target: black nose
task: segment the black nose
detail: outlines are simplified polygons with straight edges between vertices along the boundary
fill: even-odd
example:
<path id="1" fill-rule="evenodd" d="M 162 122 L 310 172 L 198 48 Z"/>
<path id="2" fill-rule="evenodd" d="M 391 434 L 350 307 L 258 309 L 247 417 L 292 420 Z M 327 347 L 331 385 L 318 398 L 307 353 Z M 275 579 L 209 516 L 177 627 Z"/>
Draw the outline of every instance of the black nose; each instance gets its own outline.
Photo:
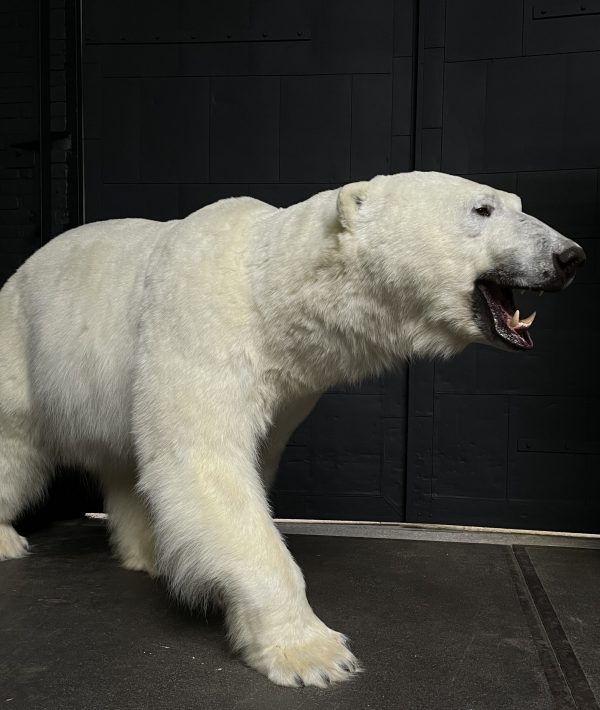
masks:
<path id="1" fill-rule="evenodd" d="M 574 245 L 561 252 L 553 254 L 555 266 L 558 272 L 570 276 L 579 268 L 585 264 L 586 258 L 584 250 L 579 245 Z"/>

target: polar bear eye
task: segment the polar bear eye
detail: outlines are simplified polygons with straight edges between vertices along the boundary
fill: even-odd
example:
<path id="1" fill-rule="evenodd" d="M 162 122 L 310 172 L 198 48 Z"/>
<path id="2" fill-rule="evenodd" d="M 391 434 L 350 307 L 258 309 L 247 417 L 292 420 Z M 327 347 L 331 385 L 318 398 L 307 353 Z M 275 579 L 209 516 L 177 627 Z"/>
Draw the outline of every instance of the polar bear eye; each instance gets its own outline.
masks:
<path id="1" fill-rule="evenodd" d="M 479 215 L 485 217 L 490 217 L 493 210 L 494 209 L 490 206 L 486 205 L 483 206 L 478 208 L 474 208 L 474 211 Z"/>

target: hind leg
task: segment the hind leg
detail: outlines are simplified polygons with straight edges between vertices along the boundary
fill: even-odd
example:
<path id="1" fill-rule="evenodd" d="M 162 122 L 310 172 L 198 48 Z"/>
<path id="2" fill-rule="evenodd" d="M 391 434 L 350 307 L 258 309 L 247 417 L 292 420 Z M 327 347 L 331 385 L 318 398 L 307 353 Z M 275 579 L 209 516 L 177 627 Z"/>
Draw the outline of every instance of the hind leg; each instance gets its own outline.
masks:
<path id="1" fill-rule="evenodd" d="M 49 467 L 46 458 L 30 440 L 26 433 L 9 426 L 6 422 L 0 422 L 0 561 L 22 557 L 28 553 L 27 540 L 16 532 L 11 523 L 29 506 L 41 498 L 47 488 Z"/>
<path id="2" fill-rule="evenodd" d="M 111 543 L 116 555 L 126 569 L 146 572 L 152 576 L 156 575 L 154 548 L 154 539 L 149 515 L 141 498 L 135 488 L 135 473 L 131 470 L 113 470 L 102 474 L 101 481 L 104 493 L 105 510 L 108 515 L 108 521 Z"/>
<path id="3" fill-rule="evenodd" d="M 0 519 L 0 561 L 21 557 L 28 551 L 27 541 L 18 534 L 11 525 L 24 510 L 43 496 L 46 489 L 51 469 L 47 458 L 38 446 L 32 421 L 32 408 L 28 367 L 28 355 L 22 330 L 26 320 L 21 309 L 15 274 L 0 291 Z"/>
<path id="4" fill-rule="evenodd" d="M 28 357 L 22 330 L 25 319 L 21 310 L 15 274 L 4 286 L 0 292 L 0 517 L 0 561 L 21 557 L 28 551 L 27 541 L 17 533 L 11 525 L 24 510 L 44 494 L 51 470 L 47 459 L 38 447 L 31 419 L 32 411 L 27 363 Z"/>
<path id="5" fill-rule="evenodd" d="M 260 456 L 260 470 L 263 483 L 267 492 L 272 489 L 277 473 L 281 456 L 290 437 L 301 423 L 309 415 L 322 393 L 316 393 L 294 400 L 278 411 L 267 435 L 261 445 Z"/>

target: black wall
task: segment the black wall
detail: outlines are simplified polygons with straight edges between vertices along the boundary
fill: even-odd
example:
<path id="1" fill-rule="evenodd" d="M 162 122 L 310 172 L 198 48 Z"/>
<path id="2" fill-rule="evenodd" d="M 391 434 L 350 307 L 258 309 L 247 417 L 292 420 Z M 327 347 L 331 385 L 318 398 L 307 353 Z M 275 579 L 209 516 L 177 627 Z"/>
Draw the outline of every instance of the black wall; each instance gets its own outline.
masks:
<path id="1" fill-rule="evenodd" d="M 416 521 L 598 531 L 600 511 L 597 348 L 598 254 L 600 13 L 568 0 L 535 4 L 525 0 L 374 0 L 366 6 L 357 0 L 265 0 L 229 2 L 83 0 L 81 37 L 77 3 L 52 3 L 52 12 L 40 13 L 37 5 L 0 0 L 9 29 L 5 47 L 18 69 L 4 74 L 7 92 L 22 84 L 6 111 L 32 111 L 3 123 L 3 179 L 14 184 L 0 207 L 8 218 L 0 247 L 5 277 L 46 239 L 76 222 L 124 216 L 178 218 L 219 198 L 246 193 L 284 207 L 319 191 L 382 173 L 419 169 L 455 173 L 521 194 L 525 209 L 580 242 L 588 253 L 588 266 L 565 294 L 518 298 L 525 311 L 538 309 L 534 352 L 515 355 L 475 346 L 447 364 L 415 362 L 380 381 L 329 392 L 291 440 L 273 499 L 280 516 Z M 42 34 L 41 57 L 48 62 L 36 63 L 37 33 Z M 85 147 L 80 149 L 80 108 L 83 114 Z"/>
<path id="2" fill-rule="evenodd" d="M 283 207 L 344 183 L 411 168 L 412 92 L 414 23 L 412 2 L 372 1 L 367 8 L 356 0 L 208 3 L 183 0 L 178 3 L 108 3 L 104 0 L 87 0 L 83 3 L 86 220 L 139 215 L 161 219 L 179 218 L 219 198 L 247 194 Z M 368 383 L 357 389 L 340 388 L 325 395 L 308 422 L 298 430 L 286 453 L 274 498 L 276 513 L 282 516 L 398 520 L 404 519 L 406 400 L 406 370 L 401 367 L 383 382 Z"/>
<path id="3" fill-rule="evenodd" d="M 565 293 L 516 297 L 524 312 L 539 312 L 533 331 L 535 350 L 522 356 L 484 347 L 471 347 L 460 357 L 446 363 L 415 363 L 410 372 L 409 436 L 407 518 L 413 520 L 550 529 L 599 531 L 600 527 L 600 381 L 598 373 L 600 278 L 598 256 L 600 136 L 600 15 L 597 8 L 568 0 L 534 3 L 529 0 L 497 0 L 483 3 L 472 0 L 428 0 L 421 3 L 416 167 L 458 174 L 520 194 L 524 209 L 580 243 L 587 251 L 588 265 Z"/>
<path id="4" fill-rule="evenodd" d="M 4 282 L 29 255 L 52 237 L 81 222 L 80 161 L 78 119 L 77 75 L 78 29 L 78 3 L 72 0 L 0 0 L 0 147 L 0 285 Z"/>
<path id="5" fill-rule="evenodd" d="M 50 239 L 82 221 L 82 191 L 80 109 L 80 20 L 78 0 L 0 0 L 0 286 L 36 250 Z M 58 471 L 49 500 L 23 519 L 24 528 L 39 525 L 52 518 L 77 515 L 83 510 L 97 509 L 101 504 L 95 487 L 92 482 L 73 472 Z"/>
<path id="6" fill-rule="evenodd" d="M 25 0 L 21 3 L 3 0 L 0 4 L 0 36 L 2 37 L 0 71 L 0 244 L 2 258 L 0 262 L 0 283 L 4 282 L 33 251 L 40 245 L 39 214 L 36 210 L 38 202 L 38 191 L 36 187 L 36 164 L 34 151 L 15 147 L 24 143 L 32 144 L 39 136 L 39 127 L 37 91 L 37 50 L 36 16 L 33 0 Z"/>

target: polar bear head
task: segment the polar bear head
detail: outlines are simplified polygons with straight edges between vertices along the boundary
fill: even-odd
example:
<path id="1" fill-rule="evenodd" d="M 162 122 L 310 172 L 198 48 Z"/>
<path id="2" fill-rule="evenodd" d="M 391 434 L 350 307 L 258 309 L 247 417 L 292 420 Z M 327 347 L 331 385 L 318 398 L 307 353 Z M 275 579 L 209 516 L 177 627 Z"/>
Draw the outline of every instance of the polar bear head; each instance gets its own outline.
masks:
<path id="1" fill-rule="evenodd" d="M 521 318 L 512 290 L 557 291 L 569 286 L 586 255 L 580 246 L 535 218 L 523 213 L 519 196 L 457 177 L 433 172 L 415 172 L 374 178 L 370 181 L 346 185 L 338 192 L 337 209 L 342 229 L 340 240 L 348 239 L 367 279 L 397 300 L 400 315 L 410 324 L 404 336 L 422 342 L 412 350 L 450 354 L 473 342 L 485 342 L 508 349 L 526 350 L 534 347 L 529 330 L 535 314 Z"/>

